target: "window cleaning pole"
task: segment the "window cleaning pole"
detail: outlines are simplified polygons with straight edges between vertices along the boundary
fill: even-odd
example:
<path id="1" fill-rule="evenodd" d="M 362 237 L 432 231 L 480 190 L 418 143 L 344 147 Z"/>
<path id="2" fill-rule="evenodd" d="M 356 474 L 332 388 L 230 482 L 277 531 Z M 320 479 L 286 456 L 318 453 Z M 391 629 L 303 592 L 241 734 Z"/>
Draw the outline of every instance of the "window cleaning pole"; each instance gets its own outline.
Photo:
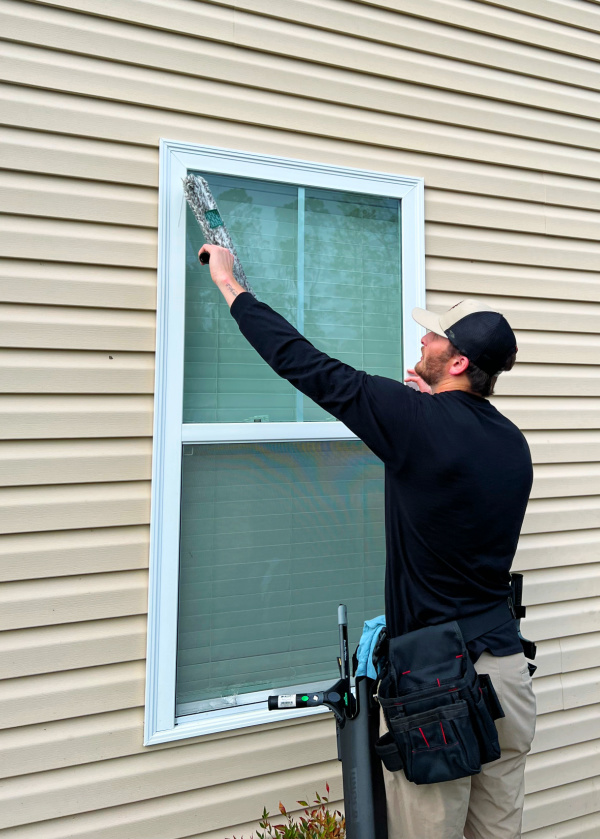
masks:
<path id="1" fill-rule="evenodd" d="M 267 697 L 269 710 L 310 707 L 325 705 L 333 711 L 336 722 L 338 757 L 342 764 L 345 818 L 347 839 L 387 839 L 387 814 L 381 761 L 374 752 L 373 745 L 378 736 L 379 722 L 379 707 L 373 697 L 375 682 L 367 677 L 361 677 L 356 680 L 354 696 L 350 688 L 350 669 L 346 605 L 340 605 L 338 612 L 340 651 L 338 662 L 341 678 L 325 691 Z"/>

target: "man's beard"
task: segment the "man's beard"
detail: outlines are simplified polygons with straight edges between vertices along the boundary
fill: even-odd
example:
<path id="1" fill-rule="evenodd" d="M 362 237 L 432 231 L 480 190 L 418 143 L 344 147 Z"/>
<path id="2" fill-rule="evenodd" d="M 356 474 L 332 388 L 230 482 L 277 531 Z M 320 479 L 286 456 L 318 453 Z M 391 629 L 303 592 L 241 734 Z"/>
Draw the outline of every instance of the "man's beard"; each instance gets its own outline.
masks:
<path id="1" fill-rule="evenodd" d="M 415 372 L 422 378 L 425 383 L 432 387 L 442 380 L 445 374 L 445 367 L 448 360 L 455 355 L 454 350 L 448 350 L 446 354 L 430 357 L 427 359 L 422 358 L 416 364 L 414 368 Z"/>

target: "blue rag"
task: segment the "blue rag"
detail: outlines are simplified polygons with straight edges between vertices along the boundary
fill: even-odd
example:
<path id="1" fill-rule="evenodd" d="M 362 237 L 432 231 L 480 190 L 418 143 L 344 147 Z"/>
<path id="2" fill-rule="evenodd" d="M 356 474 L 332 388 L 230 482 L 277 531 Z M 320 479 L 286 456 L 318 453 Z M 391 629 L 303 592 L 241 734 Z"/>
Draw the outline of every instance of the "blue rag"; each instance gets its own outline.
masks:
<path id="1" fill-rule="evenodd" d="M 381 615 L 365 622 L 362 634 L 357 651 L 358 666 L 356 673 L 356 677 L 367 676 L 372 679 L 376 680 L 378 676 L 372 660 L 373 652 L 381 631 L 386 626 L 385 615 Z"/>

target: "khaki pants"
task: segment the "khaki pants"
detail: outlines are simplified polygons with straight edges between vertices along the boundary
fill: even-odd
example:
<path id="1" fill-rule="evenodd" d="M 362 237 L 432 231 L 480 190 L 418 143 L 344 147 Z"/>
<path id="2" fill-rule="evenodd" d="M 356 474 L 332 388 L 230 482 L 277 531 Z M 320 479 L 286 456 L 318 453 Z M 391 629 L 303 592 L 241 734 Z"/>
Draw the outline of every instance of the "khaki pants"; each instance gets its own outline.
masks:
<path id="1" fill-rule="evenodd" d="M 402 771 L 391 773 L 383 768 L 387 801 L 389 839 L 464 839 L 519 839 L 521 835 L 525 760 L 535 732 L 536 705 L 526 661 L 522 653 L 503 657 L 496 657 L 485 651 L 475 665 L 477 671 L 489 674 L 506 716 L 496 721 L 502 755 L 499 759 L 483 766 L 480 774 L 438 784 L 416 785 L 407 781 Z M 381 715 L 381 733 L 388 729 Z"/>

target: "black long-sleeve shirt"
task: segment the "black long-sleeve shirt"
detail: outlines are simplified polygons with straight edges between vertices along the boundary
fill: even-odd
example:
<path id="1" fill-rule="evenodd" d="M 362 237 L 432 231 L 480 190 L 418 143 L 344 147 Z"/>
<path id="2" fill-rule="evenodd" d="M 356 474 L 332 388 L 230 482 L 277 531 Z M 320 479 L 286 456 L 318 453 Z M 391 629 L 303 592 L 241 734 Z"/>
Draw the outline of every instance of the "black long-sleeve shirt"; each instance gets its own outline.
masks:
<path id="1" fill-rule="evenodd" d="M 246 338 L 272 369 L 342 422 L 363 441 L 385 464 L 386 579 L 385 584 L 386 621 L 392 637 L 424 626 L 479 613 L 507 598 L 510 585 L 509 575 L 532 484 L 532 463 L 527 443 L 520 430 L 485 399 L 458 390 L 433 395 L 423 394 L 397 381 L 359 371 L 319 351 L 282 317 L 246 292 L 234 300 L 230 311 Z M 487 648 L 496 655 L 508 655 L 522 651 L 513 620 L 468 644 L 474 658 Z"/>

